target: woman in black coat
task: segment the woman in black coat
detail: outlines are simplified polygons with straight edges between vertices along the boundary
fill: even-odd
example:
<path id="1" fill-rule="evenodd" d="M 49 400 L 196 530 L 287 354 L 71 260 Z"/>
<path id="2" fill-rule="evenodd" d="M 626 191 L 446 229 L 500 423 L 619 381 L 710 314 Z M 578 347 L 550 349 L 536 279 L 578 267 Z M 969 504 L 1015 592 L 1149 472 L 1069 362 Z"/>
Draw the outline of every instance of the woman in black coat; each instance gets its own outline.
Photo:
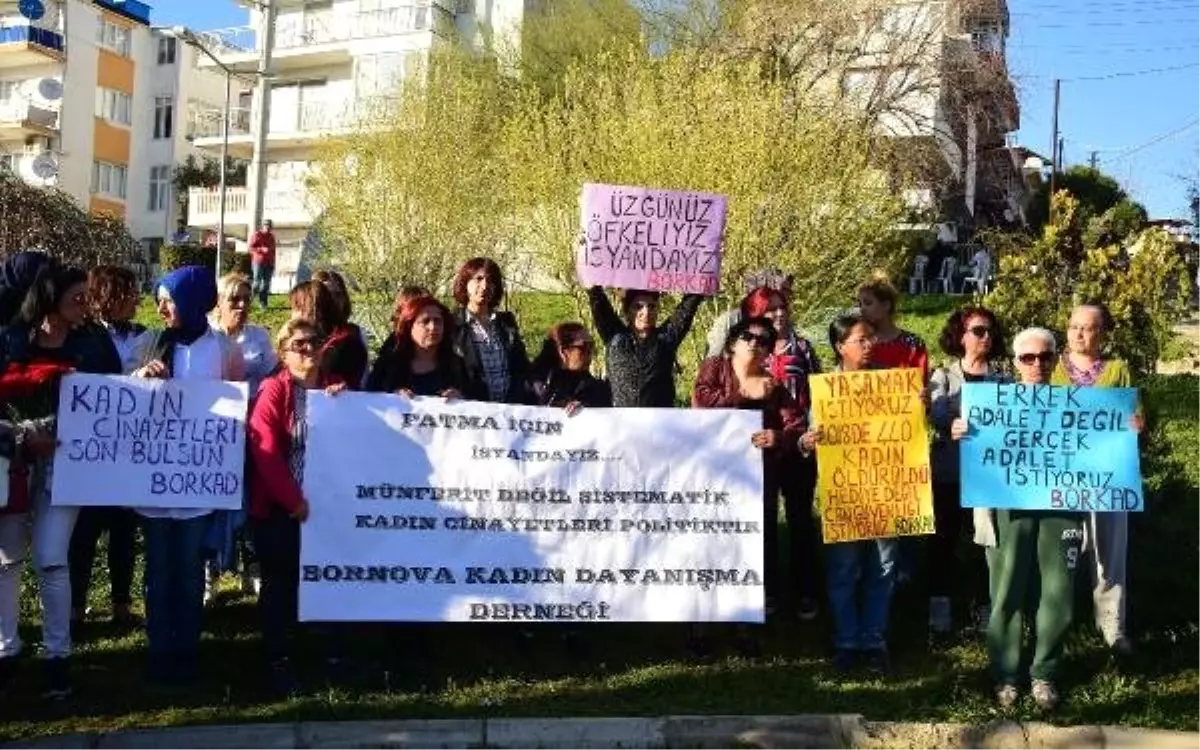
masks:
<path id="1" fill-rule="evenodd" d="M 581 407 L 612 407 L 612 394 L 608 382 L 595 377 L 590 373 L 594 343 L 586 328 L 578 322 L 568 322 L 557 325 L 550 330 L 539 354 L 532 363 L 527 386 L 529 402 L 538 405 L 565 408 L 571 415 Z"/>

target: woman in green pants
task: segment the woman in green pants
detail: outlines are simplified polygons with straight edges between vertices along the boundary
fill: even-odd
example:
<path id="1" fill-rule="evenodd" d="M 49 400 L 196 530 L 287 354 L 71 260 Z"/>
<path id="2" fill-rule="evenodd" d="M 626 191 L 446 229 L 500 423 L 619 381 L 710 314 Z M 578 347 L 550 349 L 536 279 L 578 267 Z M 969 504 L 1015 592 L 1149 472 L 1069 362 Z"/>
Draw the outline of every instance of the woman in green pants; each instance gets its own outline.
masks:
<path id="1" fill-rule="evenodd" d="M 1028 667 L 1032 697 L 1041 710 L 1052 710 L 1060 699 L 1054 681 L 1073 614 L 1075 572 L 1083 536 L 1081 514 L 1058 511 L 996 510 L 991 518 L 991 528 L 979 530 L 996 543 L 987 550 L 992 604 L 987 636 L 990 660 L 997 680 L 996 698 L 1001 706 L 1008 709 L 1019 699 L 1019 684 L 1024 681 L 1023 632 L 1026 619 L 1031 621 L 1034 639 L 1032 660 Z M 1028 328 L 1017 335 L 1013 345 L 1018 382 L 1026 384 L 1047 384 L 1057 356 L 1054 335 L 1044 328 Z M 952 437 L 959 439 L 968 433 L 968 423 L 960 417 L 951 425 Z"/>

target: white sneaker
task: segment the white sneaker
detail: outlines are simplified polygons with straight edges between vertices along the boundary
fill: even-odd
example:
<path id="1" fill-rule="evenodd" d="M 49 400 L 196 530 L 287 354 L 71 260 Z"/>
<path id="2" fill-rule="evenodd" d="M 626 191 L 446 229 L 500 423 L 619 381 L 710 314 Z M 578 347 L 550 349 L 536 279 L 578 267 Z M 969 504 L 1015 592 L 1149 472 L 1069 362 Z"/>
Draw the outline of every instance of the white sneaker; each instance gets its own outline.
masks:
<path id="1" fill-rule="evenodd" d="M 1032 681 L 1031 691 L 1034 701 L 1041 710 L 1046 711 L 1050 711 L 1057 707 L 1059 700 L 1059 695 L 1054 684 L 1048 681 L 1036 679 Z"/>

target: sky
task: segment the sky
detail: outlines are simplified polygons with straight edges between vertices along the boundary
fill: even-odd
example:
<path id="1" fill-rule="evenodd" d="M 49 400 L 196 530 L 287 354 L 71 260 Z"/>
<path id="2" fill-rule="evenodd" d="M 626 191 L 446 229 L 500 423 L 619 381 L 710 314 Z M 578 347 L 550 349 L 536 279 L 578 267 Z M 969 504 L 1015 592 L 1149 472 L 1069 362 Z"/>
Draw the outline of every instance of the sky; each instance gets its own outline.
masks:
<path id="1" fill-rule="evenodd" d="M 1021 125 L 1016 141 L 1050 158 L 1054 78 L 1062 78 L 1059 125 L 1064 142 L 1065 166 L 1087 163 L 1094 149 L 1100 169 L 1114 176 L 1131 195 L 1146 206 L 1152 218 L 1189 217 L 1186 195 L 1189 180 L 1196 180 L 1200 162 L 1200 64 L 1200 4 L 1195 0 L 1009 0 L 1011 27 L 1008 43 L 1008 62 L 1021 102 Z M 208 29 L 244 25 L 247 12 L 231 0 L 152 0 L 154 23 Z"/>

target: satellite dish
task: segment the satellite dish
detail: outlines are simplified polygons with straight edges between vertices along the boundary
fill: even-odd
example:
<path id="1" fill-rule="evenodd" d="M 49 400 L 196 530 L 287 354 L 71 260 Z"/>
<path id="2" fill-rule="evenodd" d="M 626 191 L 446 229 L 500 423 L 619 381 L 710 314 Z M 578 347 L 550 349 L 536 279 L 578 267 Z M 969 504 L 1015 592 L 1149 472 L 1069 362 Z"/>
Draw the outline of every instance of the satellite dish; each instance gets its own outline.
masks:
<path id="1" fill-rule="evenodd" d="M 39 178 L 45 180 L 53 180 L 58 174 L 58 168 L 57 161 L 51 152 L 43 152 L 34 159 L 31 166 L 33 173 Z"/>
<path id="2" fill-rule="evenodd" d="M 32 21 L 40 20 L 45 14 L 45 6 L 42 0 L 20 0 L 18 4 L 19 13 L 24 17 Z"/>
<path id="3" fill-rule="evenodd" d="M 61 99 L 63 95 L 63 85 L 61 81 L 55 78 L 43 78 L 38 83 L 38 91 L 41 97 L 47 101 L 57 101 Z"/>

